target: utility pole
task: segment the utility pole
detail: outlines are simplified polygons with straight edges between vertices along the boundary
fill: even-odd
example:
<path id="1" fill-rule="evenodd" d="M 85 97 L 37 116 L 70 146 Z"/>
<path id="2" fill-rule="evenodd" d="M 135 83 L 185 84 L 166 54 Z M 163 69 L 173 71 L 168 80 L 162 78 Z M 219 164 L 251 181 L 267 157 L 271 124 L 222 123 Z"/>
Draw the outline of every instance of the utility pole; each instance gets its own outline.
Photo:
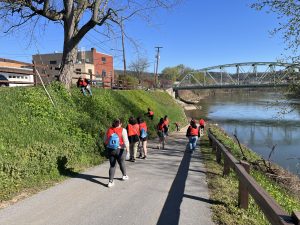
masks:
<path id="1" fill-rule="evenodd" d="M 155 79 L 155 86 L 157 89 L 158 81 L 158 66 L 159 60 L 160 54 L 159 56 L 160 50 L 160 48 L 164 48 L 162 47 L 156 46 L 158 47 L 154 47 L 157 48 L 157 55 L 156 56 L 157 60 L 156 64 Z"/>
<path id="2" fill-rule="evenodd" d="M 122 40 L 122 44 L 123 60 L 123 74 L 125 78 L 126 72 L 126 62 L 125 53 L 124 38 L 123 22 L 123 17 L 121 17 L 121 26 Z"/>

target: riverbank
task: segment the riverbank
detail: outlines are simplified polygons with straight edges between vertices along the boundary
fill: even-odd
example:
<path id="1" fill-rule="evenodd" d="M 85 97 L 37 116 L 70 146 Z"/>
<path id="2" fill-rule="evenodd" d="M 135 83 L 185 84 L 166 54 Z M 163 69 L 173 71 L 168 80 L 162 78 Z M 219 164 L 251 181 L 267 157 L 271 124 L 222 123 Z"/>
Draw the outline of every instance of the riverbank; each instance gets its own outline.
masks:
<path id="1" fill-rule="evenodd" d="M 238 180 L 232 171 L 229 176 L 223 176 L 223 161 L 221 165 L 216 163 L 214 154 L 206 136 L 201 139 L 201 149 L 207 170 L 207 178 L 210 191 L 210 200 L 221 203 L 212 206 L 214 221 L 218 224 L 226 224 L 231 225 L 235 224 L 252 225 L 254 224 L 263 225 L 269 224 L 262 212 L 259 209 L 252 198 L 250 198 L 250 204 L 247 210 L 241 209 L 237 207 Z M 263 162 L 259 156 L 242 145 L 243 155 L 237 142 L 230 137 L 221 129 L 215 126 L 209 126 L 216 137 L 229 149 L 231 149 L 231 153 L 238 159 L 246 158 L 251 166 L 251 174 L 254 178 L 281 206 L 284 210 L 290 214 L 293 211 L 300 211 L 300 183 L 298 177 L 285 171 L 276 165 Z M 281 182 L 283 178 L 286 182 Z"/>
<path id="2" fill-rule="evenodd" d="M 186 120 L 182 109 L 166 92 L 152 91 L 121 91 L 97 89 L 93 88 L 93 97 L 83 96 L 77 88 L 73 89 L 71 96 L 58 82 L 47 87 L 55 103 L 54 108 L 42 88 L 6 88 L 0 89 L 1 98 L 0 107 L 0 115 L 2 119 L 0 124 L 0 200 L 3 207 L 9 200 L 16 201 L 50 186 L 64 179 L 67 171 L 77 172 L 101 163 L 105 160 L 105 154 L 102 138 L 114 118 L 123 118 L 124 122 L 123 126 L 127 126 L 127 121 L 130 116 L 143 116 L 149 106 L 155 113 L 153 121 L 146 118 L 150 137 L 156 137 L 155 127 L 161 117 L 167 114 L 171 122 L 170 129 L 175 130 L 175 121 L 186 125 Z"/>

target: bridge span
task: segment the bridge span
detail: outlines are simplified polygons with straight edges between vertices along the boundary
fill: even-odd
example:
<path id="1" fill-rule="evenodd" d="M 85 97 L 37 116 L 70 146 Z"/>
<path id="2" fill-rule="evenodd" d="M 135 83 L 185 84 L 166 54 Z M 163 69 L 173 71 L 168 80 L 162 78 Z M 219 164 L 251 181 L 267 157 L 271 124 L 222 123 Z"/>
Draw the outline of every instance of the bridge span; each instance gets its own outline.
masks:
<path id="1" fill-rule="evenodd" d="M 177 85 L 173 86 L 173 91 L 181 90 L 204 89 L 211 89 L 251 88 L 285 87 L 290 85 L 300 80 L 300 64 L 275 62 L 244 62 L 242 63 L 237 63 L 227 64 L 209 67 L 198 70 L 193 73 L 187 74 Z"/>

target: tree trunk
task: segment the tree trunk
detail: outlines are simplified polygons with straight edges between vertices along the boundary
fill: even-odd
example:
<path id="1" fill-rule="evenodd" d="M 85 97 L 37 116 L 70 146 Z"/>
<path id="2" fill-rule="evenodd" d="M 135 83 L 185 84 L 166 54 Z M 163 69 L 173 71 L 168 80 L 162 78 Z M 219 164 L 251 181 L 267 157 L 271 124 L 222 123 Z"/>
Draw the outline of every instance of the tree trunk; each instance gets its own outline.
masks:
<path id="1" fill-rule="evenodd" d="M 65 86 L 67 90 L 70 90 L 72 83 L 72 79 L 74 72 L 74 64 L 76 63 L 77 55 L 77 46 L 79 42 L 80 41 L 75 41 L 74 38 L 77 35 L 78 31 L 77 26 L 79 18 L 78 17 L 74 17 L 74 12 L 70 11 L 65 18 L 64 23 L 64 42 L 63 51 L 62 62 L 62 66 L 60 70 L 60 75 L 59 79 Z"/>
<path id="2" fill-rule="evenodd" d="M 77 55 L 77 47 L 69 48 L 67 43 L 64 43 L 64 48 L 62 60 L 62 67 L 60 71 L 60 81 L 65 85 L 66 89 L 70 90 L 72 83 L 72 79 L 74 72 L 74 64 L 76 63 Z"/>

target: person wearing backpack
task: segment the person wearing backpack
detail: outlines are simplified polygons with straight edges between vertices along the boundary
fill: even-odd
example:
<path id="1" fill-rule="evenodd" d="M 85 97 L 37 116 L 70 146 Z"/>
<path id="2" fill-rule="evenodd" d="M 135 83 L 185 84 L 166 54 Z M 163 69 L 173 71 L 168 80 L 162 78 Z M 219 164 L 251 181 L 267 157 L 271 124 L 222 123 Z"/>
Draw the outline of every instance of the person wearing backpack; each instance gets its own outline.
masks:
<path id="1" fill-rule="evenodd" d="M 130 160 L 131 162 L 135 162 L 138 148 L 140 132 L 139 131 L 139 126 L 136 119 L 132 116 L 129 119 L 128 124 L 126 128 L 128 133 L 129 144 L 130 154 Z"/>
<path id="2" fill-rule="evenodd" d="M 139 158 L 146 159 L 147 157 L 147 138 L 148 140 L 147 126 L 146 122 L 140 117 L 137 118 L 137 119 L 139 126 L 140 136 L 140 140 L 142 147 L 142 151 L 140 151 L 140 153 Z M 142 158 L 143 153 L 144 155 Z"/>
<path id="3" fill-rule="evenodd" d="M 189 139 L 189 147 L 191 152 L 193 152 L 195 150 L 198 138 L 200 137 L 200 132 L 198 128 L 195 120 L 193 118 L 190 122 L 190 126 L 188 128 L 186 133 L 186 137 L 190 138 Z"/>
<path id="4" fill-rule="evenodd" d="M 125 162 L 126 152 L 128 152 L 129 148 L 129 143 L 127 134 L 127 130 L 123 128 L 120 119 L 116 119 L 113 123 L 111 127 L 107 130 L 104 140 L 105 146 L 108 153 L 109 163 L 110 161 L 109 177 L 109 181 L 107 186 L 110 188 L 110 187 L 114 186 L 114 178 L 116 166 L 116 162 L 118 162 L 121 171 L 123 176 L 122 175 L 122 180 L 128 180 L 129 178 L 127 175 L 126 171 Z"/>
<path id="5" fill-rule="evenodd" d="M 167 128 L 166 127 L 166 123 L 165 125 L 164 120 L 162 117 L 156 127 L 158 138 L 159 136 L 159 142 L 158 149 L 161 149 L 161 146 L 163 150 L 165 147 L 165 141 L 166 133 L 165 133 Z"/>

